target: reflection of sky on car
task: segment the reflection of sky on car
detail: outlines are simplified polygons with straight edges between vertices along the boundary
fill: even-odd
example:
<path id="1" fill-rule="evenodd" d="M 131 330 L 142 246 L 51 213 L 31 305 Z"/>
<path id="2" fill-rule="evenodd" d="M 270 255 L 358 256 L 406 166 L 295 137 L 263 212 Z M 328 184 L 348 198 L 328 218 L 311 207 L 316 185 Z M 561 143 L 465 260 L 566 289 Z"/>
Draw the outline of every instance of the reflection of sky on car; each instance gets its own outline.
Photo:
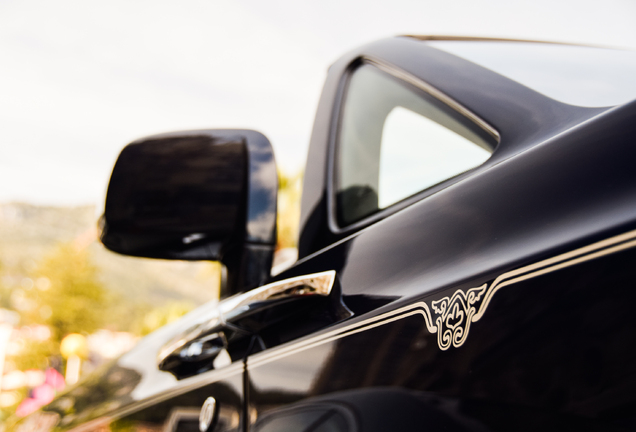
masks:
<path id="1" fill-rule="evenodd" d="M 305 350 L 301 350 L 293 354 L 293 360 L 289 361 L 285 361 L 287 357 L 278 358 L 268 363 L 263 367 L 264 373 L 257 367 L 251 369 L 250 373 L 257 377 L 256 381 L 265 387 L 271 390 L 273 388 L 286 389 L 284 391 L 307 392 L 320 377 L 317 373 L 322 369 L 318 366 L 325 363 L 332 354 L 334 347 L 333 343 L 324 343 Z M 258 356 L 253 357 L 257 360 Z"/>
<path id="2" fill-rule="evenodd" d="M 4 55 L 0 79 L 0 183 L 0 201 L 15 200 L 54 204 L 101 203 L 112 166 L 120 149 L 131 140 L 154 133 L 182 129 L 248 127 L 262 131 L 272 140 L 278 163 L 289 172 L 303 167 L 317 101 L 328 65 L 348 49 L 374 39 L 399 34 L 453 34 L 546 39 L 636 47 L 635 3 L 616 0 L 602 3 L 568 0 L 556 4 L 550 0 L 429 2 L 398 0 L 390 3 L 334 0 L 294 2 L 288 0 L 223 2 L 126 2 L 120 0 L 99 4 L 65 0 L 53 3 L 37 0 L 30 2 L 3 2 L 0 6 L 0 49 Z"/>
<path id="3" fill-rule="evenodd" d="M 636 51 L 632 51 L 549 44 L 502 42 L 482 42 L 434 41 L 430 45 L 471 61 L 512 79 L 549 97 L 568 104 L 589 107 L 599 107 L 623 104 L 636 98 Z"/>

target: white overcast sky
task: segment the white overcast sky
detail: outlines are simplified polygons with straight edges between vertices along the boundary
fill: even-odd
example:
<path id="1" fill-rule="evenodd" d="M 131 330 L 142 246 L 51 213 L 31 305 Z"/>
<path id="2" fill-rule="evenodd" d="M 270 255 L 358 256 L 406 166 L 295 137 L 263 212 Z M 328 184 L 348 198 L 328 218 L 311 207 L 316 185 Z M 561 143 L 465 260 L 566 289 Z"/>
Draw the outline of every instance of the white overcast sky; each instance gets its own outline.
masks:
<path id="1" fill-rule="evenodd" d="M 200 1 L 120 0 L 98 1 L 77 0 L 0 0 L 0 202 L 17 201 L 54 205 L 101 204 L 112 166 L 120 149 L 131 140 L 150 134 L 181 129 L 242 127 L 256 129 L 268 135 L 274 146 L 279 166 L 290 173 L 303 167 L 315 110 L 327 67 L 344 52 L 369 41 L 400 34 L 440 34 L 524 38 L 595 44 L 636 49 L 636 1 L 538 0 L 387 1 L 281 0 Z"/>

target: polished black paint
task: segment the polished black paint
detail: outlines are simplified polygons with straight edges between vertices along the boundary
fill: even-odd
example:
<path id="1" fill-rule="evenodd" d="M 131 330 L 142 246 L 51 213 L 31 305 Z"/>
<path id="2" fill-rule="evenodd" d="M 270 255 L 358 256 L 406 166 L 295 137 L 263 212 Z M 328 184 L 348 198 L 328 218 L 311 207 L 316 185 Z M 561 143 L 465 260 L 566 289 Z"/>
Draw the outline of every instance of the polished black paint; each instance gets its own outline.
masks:
<path id="1" fill-rule="evenodd" d="M 333 66 L 321 100 L 311 145 L 304 188 L 300 261 L 280 278 L 332 268 L 338 271 L 344 303 L 355 302 L 355 310 L 366 313 L 347 321 L 345 325 L 405 306 L 423 298 L 434 299 L 490 282 L 503 273 L 636 228 L 636 181 L 632 161 L 636 159 L 636 102 L 615 108 L 589 109 L 560 104 L 492 72 L 410 40 L 393 39 L 364 47 Z M 630 342 L 636 333 L 625 317 L 629 317 L 636 283 L 632 268 L 634 252 L 558 273 L 500 294 L 479 331 L 473 330 L 465 346 L 441 352 L 419 316 L 387 325 L 249 368 L 251 407 L 271 417 L 294 401 L 358 388 L 397 386 L 454 399 L 467 415 L 489 430 L 629 430 L 634 427 L 634 399 L 630 393 L 636 351 Z M 425 80 L 478 114 L 500 132 L 502 138 L 491 159 L 482 166 L 421 193 L 388 210 L 343 230 L 334 219 L 332 174 L 339 106 L 349 70 L 359 57 L 380 58 Z M 413 352 L 419 340 L 428 350 Z"/>
<path id="2" fill-rule="evenodd" d="M 200 130 L 156 135 L 135 141 L 123 149 L 115 165 L 109 185 L 102 224 L 101 240 L 106 247 L 116 252 L 128 255 L 156 258 L 195 260 L 221 260 L 228 269 L 228 281 L 224 295 L 250 289 L 262 284 L 269 275 L 276 238 L 276 204 L 278 183 L 273 151 L 267 138 L 258 132 L 247 130 Z"/>
<path id="3" fill-rule="evenodd" d="M 241 137 L 225 137 L 197 131 L 149 137 L 132 143 L 123 149 L 113 169 L 106 200 L 101 239 L 106 247 L 118 253 L 157 258 L 221 259 L 223 253 L 222 249 L 243 225 L 240 217 L 244 203 L 246 171 L 246 150 Z"/>
<path id="4" fill-rule="evenodd" d="M 636 425 L 636 396 L 631 390 L 636 384 L 636 351 L 632 343 L 636 328 L 633 320 L 627 320 L 636 301 L 636 249 L 627 250 L 524 281 L 497 292 L 485 316 L 472 326 L 466 344 L 442 352 L 437 345 L 437 335 L 429 333 L 420 314 L 413 315 L 282 356 L 274 361 L 249 367 L 250 401 L 252 408 L 270 417 L 285 411 L 291 402 L 309 404 L 316 398 L 336 398 L 343 392 L 381 392 L 385 389 L 406 389 L 415 397 L 422 398 L 429 409 L 413 405 L 406 413 L 391 421 L 402 430 L 445 430 L 433 411 L 450 409 L 468 425 L 466 430 L 512 431 L 555 430 L 632 430 Z M 453 287 L 410 299 L 410 303 L 421 299 L 432 300 L 451 295 L 457 287 Z M 391 399 L 367 405 L 368 416 L 387 408 L 389 419 Z M 476 286 L 481 282 L 476 280 L 468 286 Z M 359 430 L 376 430 L 370 426 Z M 258 355 L 249 360 L 257 363 Z"/>
<path id="5" fill-rule="evenodd" d="M 296 267 L 280 277 L 313 272 L 331 265 L 338 271 L 344 295 L 412 295 L 464 281 L 479 275 L 485 278 L 572 249 L 632 228 L 636 219 L 636 210 L 632 197 L 636 196 L 636 178 L 633 174 L 632 162 L 636 156 L 636 125 L 633 120 L 636 113 L 636 102 L 609 111 L 586 123 L 515 156 L 503 160 L 497 159 L 497 151 L 483 169 L 474 171 L 433 191 L 424 191 L 417 202 L 367 228 L 316 254 L 300 260 Z"/>
<path id="6" fill-rule="evenodd" d="M 299 257 L 305 257 L 395 212 L 475 173 L 483 171 L 498 163 L 535 145 L 551 138 L 603 112 L 606 108 L 583 108 L 567 105 L 548 98 L 524 86 L 480 66 L 431 47 L 413 38 L 401 37 L 376 42 L 350 52 L 331 66 L 319 104 L 313 129 L 304 179 L 300 222 Z M 331 188 L 333 177 L 333 163 L 341 105 L 348 75 L 359 63 L 361 59 L 379 59 L 392 65 L 398 70 L 407 72 L 436 88 L 475 113 L 499 132 L 500 142 L 492 158 L 485 164 L 468 173 L 446 181 L 358 223 L 341 229 L 336 222 L 335 191 Z"/>
<path id="7" fill-rule="evenodd" d="M 234 356 L 232 365 L 181 380 L 156 369 L 156 354 L 163 344 L 197 320 L 212 304 L 145 338 L 138 347 L 114 363 L 109 370 L 58 399 L 47 410 L 61 413 L 63 431 L 88 421 L 118 429 L 167 428 L 170 411 L 181 404 L 196 410 L 208 395 L 218 398 L 221 405 L 242 409 L 242 428 L 264 431 L 273 424 L 318 430 L 325 424 L 335 430 L 468 430 L 473 431 L 578 430 L 633 430 L 635 423 L 636 350 L 633 345 L 636 329 L 629 318 L 636 300 L 635 249 L 627 250 L 519 283 L 497 293 L 484 317 L 472 326 L 465 345 L 442 352 L 419 314 L 348 334 L 342 334 L 316 345 L 284 352 L 308 339 L 368 320 L 418 301 L 430 301 L 491 282 L 501 274 L 636 228 L 636 178 L 632 166 L 636 156 L 636 102 L 615 108 L 589 109 L 560 104 L 508 79 L 411 38 L 396 38 L 374 43 L 346 55 L 331 68 L 317 114 L 305 176 L 299 262 L 274 280 L 334 269 L 339 279 L 330 299 L 280 314 L 274 324 L 271 316 L 251 317 L 255 335 L 250 352 Z M 377 59 L 417 76 L 465 106 L 494 127 L 502 136 L 492 158 L 484 165 L 420 193 L 345 229 L 337 225 L 331 186 L 339 111 L 349 73 L 362 58 Z M 125 369 L 134 373 L 117 384 L 117 374 Z M 279 357 L 264 364 L 258 360 L 279 353 Z M 329 313 L 341 307 L 354 315 Z M 179 430 L 192 430 L 192 419 Z"/>
<path id="8" fill-rule="evenodd" d="M 272 415 L 265 415 L 257 421 L 252 430 L 256 432 L 272 432 L 292 429 L 298 432 L 312 431 L 317 430 L 335 432 L 364 431 L 372 432 L 392 430 L 407 431 L 440 430 L 451 432 L 478 432 L 488 430 L 456 410 L 457 401 L 397 388 L 380 387 L 375 388 L 331 393 L 329 396 L 312 398 L 279 411 Z"/>

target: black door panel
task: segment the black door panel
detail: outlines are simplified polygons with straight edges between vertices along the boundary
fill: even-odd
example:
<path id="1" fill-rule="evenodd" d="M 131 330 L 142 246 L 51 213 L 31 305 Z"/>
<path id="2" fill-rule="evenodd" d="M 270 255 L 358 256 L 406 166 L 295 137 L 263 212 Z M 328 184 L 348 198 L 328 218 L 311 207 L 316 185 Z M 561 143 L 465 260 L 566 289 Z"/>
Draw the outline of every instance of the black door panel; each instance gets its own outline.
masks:
<path id="1" fill-rule="evenodd" d="M 452 331 L 463 326 L 467 336 L 455 346 L 445 347 L 439 331 L 432 334 L 426 306 L 434 322 L 439 318 L 431 306 L 444 307 L 439 301 L 452 299 L 457 290 L 453 287 L 413 301 L 405 307 L 383 314 L 369 313 L 352 323 L 343 323 L 322 334 L 255 355 L 248 362 L 251 409 L 268 418 L 291 403 L 310 403 L 312 398 L 334 398 L 344 392 L 400 387 L 414 392 L 433 406 L 451 405 L 457 417 L 489 430 L 507 431 L 542 430 L 621 430 L 636 427 L 636 395 L 624 389 L 636 387 L 636 349 L 633 345 L 636 323 L 624 321 L 636 303 L 636 254 L 632 240 L 619 241 L 587 249 L 511 273 L 511 277 L 488 281 L 485 287 L 497 287 L 481 317 L 466 328 L 468 308 L 446 314 L 444 322 L 438 321 L 437 330 Z M 485 297 L 475 303 L 478 311 Z"/>

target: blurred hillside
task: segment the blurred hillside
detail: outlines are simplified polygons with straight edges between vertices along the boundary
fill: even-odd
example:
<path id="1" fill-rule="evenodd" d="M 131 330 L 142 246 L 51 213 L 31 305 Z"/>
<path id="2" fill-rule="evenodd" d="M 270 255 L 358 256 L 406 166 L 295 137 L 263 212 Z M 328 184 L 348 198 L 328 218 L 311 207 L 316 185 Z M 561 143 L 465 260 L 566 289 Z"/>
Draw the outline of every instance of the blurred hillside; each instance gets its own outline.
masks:
<path id="1" fill-rule="evenodd" d="M 91 260 L 98 270 L 98 276 L 105 287 L 127 303 L 157 306 L 173 300 L 186 300 L 196 305 L 218 297 L 218 274 L 214 265 L 210 263 L 195 263 L 126 257 L 107 251 L 97 240 L 96 222 L 98 217 L 94 206 L 68 207 L 48 207 L 17 203 L 0 204 L 0 261 L 3 286 L 5 290 L 25 288 L 31 284 L 29 277 L 38 262 L 59 244 L 71 242 L 78 248 L 88 249 Z"/>
<path id="2" fill-rule="evenodd" d="M 23 416 L 50 402 L 59 391 L 129 349 L 139 338 L 178 318 L 196 306 L 219 297 L 220 264 L 210 262 L 186 262 L 125 257 L 108 251 L 97 240 L 96 222 L 98 217 L 94 206 L 66 207 L 39 206 L 21 203 L 0 204 L 0 423 L 10 415 Z M 278 215 L 278 242 L 273 271 L 280 271 L 295 261 L 302 173 L 279 176 Z"/>

